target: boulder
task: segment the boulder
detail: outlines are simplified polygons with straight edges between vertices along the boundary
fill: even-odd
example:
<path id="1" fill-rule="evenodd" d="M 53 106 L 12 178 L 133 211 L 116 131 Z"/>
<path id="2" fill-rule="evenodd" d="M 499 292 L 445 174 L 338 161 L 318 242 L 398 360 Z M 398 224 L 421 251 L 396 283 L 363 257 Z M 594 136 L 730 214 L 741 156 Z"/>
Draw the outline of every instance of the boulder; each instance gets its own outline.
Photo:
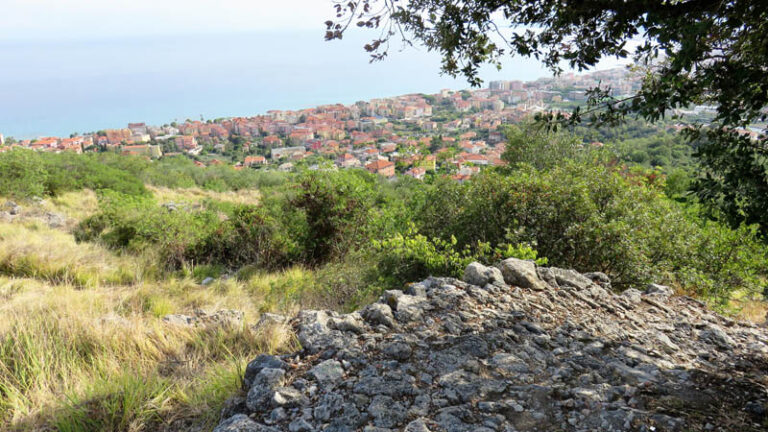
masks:
<path id="1" fill-rule="evenodd" d="M 663 296 L 670 296 L 674 294 L 674 290 L 668 286 L 652 283 L 647 285 L 646 289 L 645 294 L 655 294 Z"/>
<path id="2" fill-rule="evenodd" d="M 470 284 L 482 287 L 489 283 L 500 282 L 504 283 L 504 278 L 501 271 L 498 268 L 485 266 L 477 262 L 473 262 L 467 266 L 464 272 L 463 280 Z"/>
<path id="3" fill-rule="evenodd" d="M 537 291 L 541 291 L 547 289 L 547 285 L 540 279 L 536 271 L 536 264 L 532 261 L 522 260 L 515 258 L 508 258 L 497 264 L 497 268 L 501 271 L 504 282 L 508 284 Z"/>

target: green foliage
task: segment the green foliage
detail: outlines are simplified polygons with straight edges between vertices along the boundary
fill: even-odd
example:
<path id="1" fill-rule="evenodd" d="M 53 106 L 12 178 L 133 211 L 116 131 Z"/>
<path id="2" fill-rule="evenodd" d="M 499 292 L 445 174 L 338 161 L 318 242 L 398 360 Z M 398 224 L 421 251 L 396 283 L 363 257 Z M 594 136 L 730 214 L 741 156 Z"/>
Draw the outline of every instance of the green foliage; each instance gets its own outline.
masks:
<path id="1" fill-rule="evenodd" d="M 176 211 L 157 205 L 152 198 L 126 195 L 113 192 L 105 192 L 100 197 L 101 212 L 83 221 L 75 232 L 76 240 L 81 241 L 98 239 L 111 247 L 135 252 L 142 251 L 150 247 L 159 250 L 161 261 L 171 268 L 178 267 L 190 260 L 197 257 L 202 246 L 218 223 L 219 219 L 216 213 L 208 210 L 194 211 Z"/>
<path id="2" fill-rule="evenodd" d="M 202 244 L 194 250 L 194 256 L 190 258 L 197 262 L 223 263 L 230 267 L 240 267 L 248 265 L 263 269 L 275 269 L 285 265 L 288 261 L 291 239 L 287 238 L 281 230 L 280 224 L 262 208 L 254 206 L 237 206 L 227 220 L 219 223 L 214 229 L 210 229 L 208 235 L 202 240 Z"/>
<path id="3" fill-rule="evenodd" d="M 654 1 L 632 2 L 613 7 L 596 0 L 573 2 L 546 0 L 534 3 L 488 0 L 453 2 L 434 0 L 416 0 L 402 4 L 380 0 L 362 0 L 337 6 L 336 17 L 326 22 L 326 40 L 341 39 L 350 22 L 355 21 L 359 27 L 374 29 L 383 21 L 400 29 L 378 37 L 364 48 L 377 60 L 386 57 L 389 39 L 397 34 L 441 53 L 443 71 L 453 76 L 462 75 L 474 86 L 480 86 L 480 65 L 489 64 L 501 68 L 503 55 L 518 55 L 536 58 L 555 73 L 561 72 L 565 64 L 579 71 L 594 68 L 604 57 L 631 58 L 642 84 L 637 94 L 616 96 L 613 89 L 598 86 L 587 91 L 587 107 L 576 106 L 570 115 L 551 112 L 538 117 L 554 128 L 564 124 L 578 124 L 585 120 L 593 124 L 617 125 L 633 115 L 654 122 L 664 119 L 677 109 L 698 105 L 712 105 L 716 110 L 711 119 L 695 119 L 696 127 L 686 133 L 692 143 L 706 135 L 711 145 L 699 153 L 703 166 L 703 175 L 694 185 L 700 198 L 715 212 L 721 212 L 733 227 L 741 223 L 760 223 L 762 232 L 766 233 L 766 159 L 768 135 L 765 123 L 768 118 L 768 44 L 767 10 L 763 2 L 751 0 L 716 1 L 712 0 L 658 2 Z M 653 152 L 637 148 L 624 156 L 638 163 L 662 166 L 683 155 L 673 155 L 674 148 L 659 146 Z M 754 140 L 738 136 L 739 129 L 760 124 L 762 134 Z"/>
<path id="4" fill-rule="evenodd" d="M 601 166 L 590 167 L 572 162 L 548 171 L 539 171 L 530 167 L 521 169 L 509 175 L 486 173 L 463 185 L 436 183 L 429 192 L 416 222 L 424 236 L 445 241 L 455 237 L 458 250 L 485 241 L 494 249 L 501 242 L 531 244 L 555 266 L 575 268 L 581 271 L 602 271 L 609 275 L 618 288 L 644 284 L 653 280 L 684 284 L 686 288 L 703 295 L 722 295 L 708 288 L 720 284 L 730 290 L 743 289 L 753 292 L 761 291 L 760 280 L 752 276 L 759 270 L 758 262 L 765 262 L 765 250 L 748 228 L 740 228 L 739 234 L 713 222 L 703 223 L 700 216 L 686 212 L 676 203 L 661 194 L 662 184 L 651 186 L 635 177 Z M 722 250 L 730 250 L 731 254 L 722 254 L 729 263 L 716 267 L 707 266 L 699 254 L 703 249 L 717 255 Z M 707 284 L 690 284 L 676 279 L 676 272 L 693 272 L 707 279 Z M 749 261 L 743 258 L 750 254 L 756 254 Z M 728 272 L 736 269 L 739 277 Z"/>
<path id="5" fill-rule="evenodd" d="M 554 132 L 539 125 L 526 123 L 519 125 L 507 126 L 505 132 L 507 140 L 507 147 L 501 158 L 509 163 L 513 169 L 525 164 L 530 165 L 537 169 L 549 169 L 567 159 L 576 159 L 585 155 L 580 141 L 574 135 L 563 132 Z"/>
<path id="6" fill-rule="evenodd" d="M 529 244 L 513 244 L 499 243 L 495 248 L 489 243 L 478 242 L 473 245 L 459 246 L 457 239 L 452 236 L 447 240 L 436 238 L 429 238 L 419 233 L 413 224 L 405 234 L 398 234 L 380 241 L 374 241 L 373 246 L 378 253 L 377 260 L 379 283 L 386 287 L 399 288 L 406 283 L 422 279 L 431 275 L 461 277 L 465 268 L 472 262 L 477 261 L 490 265 L 510 257 L 533 260 L 542 265 L 547 263 L 547 258 L 538 258 L 538 253 Z"/>
<path id="7" fill-rule="evenodd" d="M 696 194 L 709 208 L 711 216 L 721 217 L 733 227 L 743 224 L 759 224 L 761 236 L 768 238 L 768 152 L 763 143 L 752 141 L 748 136 L 726 131 L 711 131 L 704 143 L 699 149 L 697 154 L 701 161 L 702 168 L 693 185 Z M 720 144 L 727 141 L 726 147 Z"/>
<path id="8" fill-rule="evenodd" d="M 187 184 L 215 187 L 207 180 L 221 181 L 222 188 L 237 188 L 260 182 L 264 198 L 256 205 L 237 205 L 208 199 L 198 207 L 165 208 L 147 194 L 115 192 L 108 188 L 99 193 L 101 212 L 83 221 L 75 232 L 79 241 L 97 240 L 126 253 L 150 253 L 162 268 L 177 269 L 204 265 L 217 271 L 247 267 L 249 273 L 308 266 L 317 273 L 302 292 L 323 292 L 324 298 L 359 304 L 381 290 L 432 275 L 459 275 L 471 260 L 491 264 L 510 256 L 547 262 L 554 266 L 606 272 L 618 289 L 654 282 L 671 283 L 688 292 L 725 303 L 732 292 L 761 293 L 765 287 L 766 246 L 758 241 L 757 228 L 739 222 L 730 227 L 708 218 L 685 196 L 689 172 L 648 168 L 614 164 L 609 152 L 578 148 L 570 135 L 545 133 L 528 138 L 520 128 L 511 135 L 528 147 L 508 169 L 487 170 L 462 185 L 438 175 L 423 183 L 406 177 L 391 183 L 359 169 L 338 172 L 308 171 L 295 177 L 231 177 L 229 170 L 188 170 L 189 163 L 180 159 L 160 162 L 103 159 L 107 168 L 163 181 L 160 171 L 191 173 Z M 130 190 L 123 181 L 113 187 Z M 526 153 L 543 152 L 530 158 Z"/>
<path id="9" fill-rule="evenodd" d="M 338 174 L 317 172 L 311 172 L 299 179 L 298 190 L 288 203 L 292 209 L 299 212 L 301 216 L 300 241 L 303 251 L 303 261 L 311 265 L 323 264 L 342 255 L 346 250 L 359 246 L 367 237 L 368 220 L 372 217 L 371 213 L 375 198 L 372 186 L 373 178 L 366 173 L 347 171 Z"/>
<path id="10" fill-rule="evenodd" d="M 64 192 L 88 188 L 96 191 L 109 190 L 129 195 L 145 195 L 147 191 L 142 182 L 126 170 L 117 168 L 111 165 L 117 165 L 121 156 L 109 154 L 101 155 L 94 154 L 80 155 L 65 152 L 60 154 L 43 153 L 39 155 L 45 169 L 49 173 L 45 183 L 46 193 L 54 196 Z"/>
<path id="11" fill-rule="evenodd" d="M 34 196 L 42 196 L 45 189 L 44 185 L 48 175 L 46 171 L 41 165 L 39 159 L 38 154 L 32 151 L 15 149 L 7 152 L 0 153 L 0 195 L 17 197 L 18 198 L 28 198 Z"/>

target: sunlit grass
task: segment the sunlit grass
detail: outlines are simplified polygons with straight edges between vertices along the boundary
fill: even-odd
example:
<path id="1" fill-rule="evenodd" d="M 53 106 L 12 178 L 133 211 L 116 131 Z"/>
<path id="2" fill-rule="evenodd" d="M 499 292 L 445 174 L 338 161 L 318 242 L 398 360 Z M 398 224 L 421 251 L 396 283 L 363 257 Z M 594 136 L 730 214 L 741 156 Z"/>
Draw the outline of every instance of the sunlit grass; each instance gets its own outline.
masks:
<path id="1" fill-rule="evenodd" d="M 117 257 L 105 248 L 92 244 L 77 244 L 70 233 L 48 227 L 40 222 L 30 221 L 26 223 L 0 223 L 0 275 L 38 279 L 55 284 L 66 283 L 82 286 L 95 286 L 101 284 L 127 284 L 136 280 L 141 271 L 137 260 L 129 257 Z"/>
<path id="2" fill-rule="evenodd" d="M 222 403 L 237 391 L 244 366 L 259 353 L 291 352 L 297 348 L 296 338 L 285 324 L 256 328 L 260 313 L 267 310 L 287 314 L 309 304 L 302 294 L 312 273 L 298 268 L 275 274 L 252 273 L 246 277 L 223 278 L 223 269 L 192 268 L 174 275 L 162 274 L 152 267 L 153 256 L 122 255 L 93 243 L 77 243 L 65 227 L 56 230 L 34 219 L 34 212 L 45 210 L 30 208 L 30 217 L 0 224 L 0 396 L 0 430 L 119 431 L 151 431 L 190 426 L 211 427 L 217 422 Z M 173 326 L 162 321 L 165 314 L 194 314 L 196 308 L 211 312 L 223 309 L 242 310 L 245 322 L 237 326 Z M 67 202 L 83 197 L 74 195 L 44 205 L 60 211 L 69 204 L 77 218 L 91 213 L 88 209 L 79 213 Z M 199 280 L 210 273 L 219 279 L 205 287 Z"/>
<path id="3" fill-rule="evenodd" d="M 162 187 L 150 186 L 146 186 L 160 203 L 171 202 L 193 204 L 199 204 L 207 200 L 223 202 L 235 204 L 258 204 L 261 195 L 258 190 L 254 189 L 219 192 L 198 188 L 184 188 L 174 189 Z"/>
<path id="4" fill-rule="evenodd" d="M 114 430 L 127 431 L 150 430 L 180 419 L 211 425 L 216 421 L 221 404 L 238 389 L 240 372 L 248 360 L 263 352 L 275 353 L 294 350 L 297 346 L 291 331 L 285 326 L 253 327 L 258 318 L 258 300 L 250 301 L 243 285 L 233 281 L 218 288 L 203 287 L 186 280 L 174 280 L 157 284 L 82 289 L 72 285 L 39 283 L 33 280 L 4 278 L 0 280 L 0 292 L 7 298 L 0 308 L 3 318 L 0 326 L 0 419 L 12 429 L 24 430 L 53 425 L 58 430 Z M 175 326 L 164 323 L 161 318 L 167 313 L 192 313 L 190 305 L 212 311 L 229 307 L 248 310 L 246 321 L 241 326 Z"/>

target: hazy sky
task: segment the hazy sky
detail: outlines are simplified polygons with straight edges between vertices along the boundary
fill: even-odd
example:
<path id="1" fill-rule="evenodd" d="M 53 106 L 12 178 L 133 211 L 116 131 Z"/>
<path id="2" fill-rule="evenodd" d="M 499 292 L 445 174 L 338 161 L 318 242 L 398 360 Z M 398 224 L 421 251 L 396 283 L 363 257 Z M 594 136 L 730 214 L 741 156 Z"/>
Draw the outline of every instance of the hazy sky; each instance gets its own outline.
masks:
<path id="1" fill-rule="evenodd" d="M 138 35 L 219 33 L 235 31 L 284 30 L 323 30 L 323 22 L 333 16 L 331 0 L 88 0 L 0 0 L 0 39 L 42 39 L 67 37 L 78 38 L 102 38 Z"/>

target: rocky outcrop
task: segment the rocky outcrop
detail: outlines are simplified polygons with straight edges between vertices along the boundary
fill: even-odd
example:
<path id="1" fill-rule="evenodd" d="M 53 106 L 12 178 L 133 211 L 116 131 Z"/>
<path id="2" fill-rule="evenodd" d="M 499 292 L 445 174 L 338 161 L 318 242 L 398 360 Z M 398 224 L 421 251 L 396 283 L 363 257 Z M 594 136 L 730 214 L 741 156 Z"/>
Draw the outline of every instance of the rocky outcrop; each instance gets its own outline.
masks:
<path id="1" fill-rule="evenodd" d="M 692 298 L 671 296 L 666 287 L 654 286 L 643 292 L 633 289 L 617 295 L 609 291 L 610 281 L 603 273 L 580 274 L 571 270 L 535 267 L 531 262 L 506 260 L 493 269 L 475 263 L 467 269 L 465 280 L 431 278 L 400 291 L 387 291 L 378 302 L 358 312 L 344 315 L 326 311 L 304 311 L 290 321 L 302 345 L 302 352 L 280 357 L 263 355 L 251 362 L 245 373 L 243 394 L 229 401 L 216 432 L 341 431 L 469 432 L 518 431 L 630 431 L 767 430 L 768 334 L 765 329 L 717 315 Z"/>
<path id="2" fill-rule="evenodd" d="M 233 326 L 237 327 L 242 325 L 244 316 L 243 311 L 225 309 L 210 313 L 197 308 L 192 316 L 180 314 L 174 314 L 166 315 L 161 319 L 165 324 L 180 326 Z"/>

